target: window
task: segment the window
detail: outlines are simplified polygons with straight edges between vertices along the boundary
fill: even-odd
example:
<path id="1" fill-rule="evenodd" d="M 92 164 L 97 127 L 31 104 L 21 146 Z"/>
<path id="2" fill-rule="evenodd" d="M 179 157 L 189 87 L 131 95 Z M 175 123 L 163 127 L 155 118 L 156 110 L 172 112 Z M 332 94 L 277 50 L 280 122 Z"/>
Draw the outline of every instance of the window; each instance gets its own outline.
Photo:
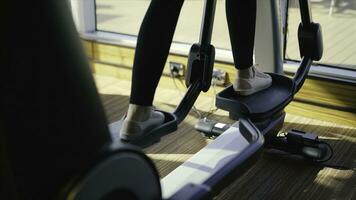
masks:
<path id="1" fill-rule="evenodd" d="M 320 23 L 323 29 L 324 43 L 324 55 L 318 66 L 314 65 L 311 69 L 310 74 L 344 81 L 356 82 L 356 31 L 356 2 L 353 0 L 308 0 L 311 2 L 314 21 Z M 84 38 L 111 43 L 123 45 L 134 46 L 141 22 L 150 3 L 150 0 L 70 0 L 72 4 L 73 15 L 79 31 Z M 290 72 L 295 72 L 300 59 L 297 38 L 297 30 L 300 19 L 298 0 L 288 0 L 289 4 L 289 8 L 288 12 L 284 11 L 286 0 L 272 1 L 258 0 L 260 18 L 262 21 L 258 22 L 260 28 L 262 27 L 263 33 L 259 37 L 258 44 L 260 44 L 256 53 L 256 61 L 262 63 L 266 61 L 261 59 L 273 60 L 269 53 L 272 44 L 277 46 L 271 48 L 277 52 L 280 45 L 276 45 L 280 40 L 274 37 L 276 35 L 273 31 L 277 31 L 273 21 L 269 20 L 272 2 L 279 4 L 282 10 L 279 16 L 282 16 L 282 21 L 285 13 L 288 13 L 288 29 L 286 42 L 285 62 L 283 66 L 285 71 Z M 174 53 L 187 55 L 189 51 L 190 44 L 198 42 L 199 38 L 204 0 L 185 0 L 179 19 L 171 51 Z M 225 9 L 225 0 L 217 0 L 217 3 L 212 43 L 216 48 L 216 60 L 228 62 L 233 62 L 226 20 Z M 264 71 L 275 71 L 272 66 L 279 66 L 276 68 L 280 69 L 277 56 L 275 61 L 268 64 Z"/>
<path id="2" fill-rule="evenodd" d="M 323 32 L 324 52 L 323 59 L 318 63 L 330 66 L 352 69 L 356 70 L 356 25 L 356 2 L 353 0 L 311 0 L 311 5 L 313 16 L 313 20 L 321 24 Z M 297 0 L 290 0 L 289 6 L 287 47 L 285 57 L 287 59 L 296 60 L 300 60 L 297 36 L 297 31 L 300 20 L 299 6 Z"/>
<path id="3" fill-rule="evenodd" d="M 146 11 L 150 3 L 150 0 L 96 0 L 96 4 L 97 30 L 120 33 L 120 34 L 137 35 L 142 21 Z M 174 37 L 175 42 L 192 44 L 199 41 L 200 27 L 202 17 L 202 13 L 205 0 L 185 0 L 184 4 L 181 11 Z M 218 0 L 217 3 L 212 42 L 216 48 L 231 49 L 225 13 L 225 0 Z"/>

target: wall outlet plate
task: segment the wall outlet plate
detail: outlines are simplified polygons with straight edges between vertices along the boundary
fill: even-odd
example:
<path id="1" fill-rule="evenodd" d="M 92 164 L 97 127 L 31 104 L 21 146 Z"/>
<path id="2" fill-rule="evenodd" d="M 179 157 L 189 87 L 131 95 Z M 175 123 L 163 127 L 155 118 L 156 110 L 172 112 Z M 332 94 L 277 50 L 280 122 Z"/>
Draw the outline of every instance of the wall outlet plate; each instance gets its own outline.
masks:
<path id="1" fill-rule="evenodd" d="M 184 76 L 184 65 L 182 63 L 174 62 L 170 61 L 169 64 L 169 69 L 172 76 L 173 74 L 173 77 L 180 77 Z"/>
<path id="2" fill-rule="evenodd" d="M 225 71 L 220 69 L 213 69 L 212 80 L 212 84 L 214 85 L 225 86 L 226 82 L 226 75 L 227 75 Z"/>

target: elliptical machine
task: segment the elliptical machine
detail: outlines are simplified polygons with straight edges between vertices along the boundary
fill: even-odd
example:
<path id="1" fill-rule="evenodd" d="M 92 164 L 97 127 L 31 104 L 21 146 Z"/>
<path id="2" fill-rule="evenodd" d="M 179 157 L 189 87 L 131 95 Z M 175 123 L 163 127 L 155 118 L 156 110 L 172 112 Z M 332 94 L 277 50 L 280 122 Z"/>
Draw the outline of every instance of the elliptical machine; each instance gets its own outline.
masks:
<path id="1" fill-rule="evenodd" d="M 265 147 L 272 148 L 303 156 L 314 161 L 323 161 L 329 159 L 332 155 L 330 146 L 318 140 L 317 136 L 311 133 L 306 133 L 296 130 L 292 130 L 284 137 L 276 136 L 283 126 L 285 115 L 284 108 L 292 101 L 294 96 L 302 86 L 308 74 L 311 65 L 313 61 L 321 60 L 323 52 L 322 33 L 320 24 L 313 22 L 309 2 L 308 0 L 299 0 L 300 8 L 301 22 L 299 25 L 298 34 L 300 53 L 302 60 L 297 71 L 292 79 L 280 74 L 273 73 L 269 73 L 272 78 L 272 86 L 268 89 L 246 97 L 240 96 L 235 93 L 232 86 L 228 87 L 217 95 L 216 100 L 216 107 L 229 112 L 229 117 L 234 120 L 239 120 L 240 118 L 249 119 L 259 130 L 265 139 Z M 131 142 L 133 144 L 143 147 L 149 146 L 153 143 L 158 142 L 162 136 L 177 130 L 178 124 L 182 122 L 189 112 L 201 92 L 207 92 L 211 85 L 215 56 L 215 49 L 211 42 L 214 19 L 216 0 L 206 0 L 201 27 L 200 39 L 199 43 L 193 44 L 189 54 L 185 82 L 188 89 L 185 95 L 173 113 L 170 113 L 160 110 L 165 116 L 165 120 L 164 124 L 144 134 L 140 140 Z M 196 129 L 204 134 L 208 137 L 216 137 L 228 129 L 228 125 L 221 127 L 215 127 L 217 122 L 206 120 L 201 120 L 196 124 Z M 118 138 L 121 122 L 122 121 L 118 121 L 110 125 L 112 135 Z"/>
<path id="2" fill-rule="evenodd" d="M 313 60 L 320 60 L 323 53 L 321 26 L 312 21 L 309 0 L 299 0 L 302 21 L 299 26 L 298 33 L 300 52 L 302 60 L 296 73 L 292 79 L 282 75 L 271 73 L 273 81 L 272 86 L 268 89 L 246 97 L 236 95 L 231 85 L 216 96 L 216 107 L 230 112 L 230 118 L 240 121 L 231 126 L 225 125 L 221 127 L 221 123 L 203 120 L 199 121 L 196 128 L 208 137 L 214 136 L 215 140 L 161 180 L 163 197 L 168 198 L 175 195 L 179 195 L 181 200 L 188 196 L 202 193 L 214 196 L 217 192 L 231 181 L 228 177 L 249 168 L 256 160 L 262 147 L 276 149 L 300 155 L 314 162 L 321 162 L 328 159 L 332 156 L 331 148 L 325 143 L 319 140 L 316 135 L 296 130 L 290 131 L 284 138 L 277 135 L 283 126 L 285 115 L 284 108 L 292 101 L 294 96 L 302 86 L 306 78 Z M 160 137 L 177 129 L 177 125 L 186 117 L 201 91 L 205 92 L 209 90 L 211 84 L 215 53 L 215 49 L 211 42 L 216 0 L 206 0 L 199 43 L 192 45 L 188 59 L 188 68 L 185 82 L 188 89 L 182 100 L 173 113 L 162 112 L 166 117 L 166 123 L 146 133 L 142 140 L 132 143 L 143 147 L 159 141 Z M 114 136 L 118 136 L 120 121 L 109 125 Z M 226 153 L 226 148 L 235 152 L 231 154 Z M 212 153 L 212 149 L 220 150 Z M 186 186 L 187 182 L 194 184 Z M 204 190 L 208 188 L 209 192 Z"/>
<path id="3" fill-rule="evenodd" d="M 284 109 L 293 99 L 294 95 L 300 90 L 308 74 L 310 68 L 313 61 L 319 61 L 322 57 L 323 52 L 322 31 L 320 24 L 313 22 L 310 9 L 309 1 L 299 0 L 301 20 L 298 30 L 298 39 L 302 61 L 297 71 L 292 79 L 280 74 L 273 73 L 269 73 L 273 80 L 270 88 L 249 96 L 240 96 L 235 93 L 231 85 L 219 93 L 216 98 L 216 106 L 221 109 L 228 111 L 231 119 L 237 120 L 241 118 L 248 118 L 258 128 L 265 139 L 265 147 L 284 151 L 290 153 L 300 155 L 309 160 L 319 162 L 323 162 L 331 158 L 332 154 L 332 150 L 330 146 L 324 142 L 320 141 L 316 135 L 293 129 L 283 136 L 278 136 L 279 131 L 282 129 L 286 113 Z M 200 120 L 196 126 L 196 129 L 202 132 L 208 137 L 216 137 L 223 131 L 218 128 L 214 128 L 216 122 L 207 120 Z M 224 129 L 228 128 L 227 124 Z"/>
<path id="4" fill-rule="evenodd" d="M 268 125 L 260 126 L 256 118 L 249 119 L 252 115 L 241 114 L 239 121 L 225 131 L 210 144 L 184 163 L 161 181 L 152 161 L 138 148 L 132 145 L 114 142 L 110 135 L 105 117 L 90 70 L 78 39 L 65 1 L 43 0 L 35 3 L 31 2 L 31 11 L 26 5 L 16 10 L 16 3 L 10 3 L 13 12 L 6 12 L 6 19 L 10 19 L 14 12 L 26 16 L 29 22 L 24 24 L 30 28 L 41 22 L 41 26 L 37 30 L 45 34 L 29 34 L 26 40 L 21 40 L 21 27 L 5 25 L 9 32 L 2 32 L 8 40 L 4 44 L 5 58 L 0 60 L 2 66 L 6 66 L 9 75 L 0 81 L 5 94 L 1 102 L 1 124 L 0 128 L 1 162 L 9 169 L 0 169 L 6 171 L 6 186 L 11 197 L 0 194 L 5 199 L 73 199 L 77 200 L 122 199 L 210 199 L 250 167 L 258 158 L 265 140 L 263 134 L 273 129 L 275 120 L 263 123 Z M 166 123 L 150 132 L 148 140 L 154 142 L 161 136 L 177 129 L 177 125 L 185 118 L 200 92 L 209 89 L 214 57 L 214 49 L 210 44 L 212 25 L 216 0 L 206 0 L 201 44 L 193 46 L 190 56 L 190 75 L 187 80 L 189 90 L 173 114 L 165 112 Z M 277 111 L 282 111 L 284 106 L 291 101 L 293 95 L 301 86 L 311 62 L 308 53 L 306 58 L 303 70 L 299 70 L 294 81 L 285 81 L 294 86 L 289 88 L 290 97 Z M 28 52 L 23 57 L 27 62 L 17 58 L 17 52 Z M 299 0 L 307 4 L 307 0 Z M 21 41 L 15 43 L 15 38 Z"/>

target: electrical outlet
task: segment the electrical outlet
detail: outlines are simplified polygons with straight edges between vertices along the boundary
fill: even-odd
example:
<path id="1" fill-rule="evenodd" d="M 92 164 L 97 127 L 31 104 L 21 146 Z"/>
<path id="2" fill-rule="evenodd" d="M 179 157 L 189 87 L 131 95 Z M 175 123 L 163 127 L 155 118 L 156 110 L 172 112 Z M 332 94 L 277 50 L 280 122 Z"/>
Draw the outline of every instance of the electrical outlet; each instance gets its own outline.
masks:
<path id="1" fill-rule="evenodd" d="M 181 63 L 174 62 L 170 61 L 169 63 L 169 67 L 171 75 L 173 75 L 173 77 L 180 77 L 184 76 L 184 65 Z"/>
<path id="2" fill-rule="evenodd" d="M 214 85 L 225 86 L 226 82 L 226 72 L 224 70 L 218 69 L 213 69 L 212 80 L 212 84 Z"/>

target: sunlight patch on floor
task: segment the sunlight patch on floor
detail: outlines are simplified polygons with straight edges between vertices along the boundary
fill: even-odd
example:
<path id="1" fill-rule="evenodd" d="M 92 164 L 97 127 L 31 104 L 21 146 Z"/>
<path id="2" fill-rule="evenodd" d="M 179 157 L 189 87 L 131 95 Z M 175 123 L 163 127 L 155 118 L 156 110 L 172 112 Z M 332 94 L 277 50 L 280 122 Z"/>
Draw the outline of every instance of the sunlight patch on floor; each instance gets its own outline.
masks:
<path id="1" fill-rule="evenodd" d="M 346 125 L 330 122 L 313 119 L 299 116 L 287 114 L 287 116 L 285 120 L 286 123 L 295 123 L 297 120 L 298 124 L 307 124 L 311 126 L 315 126 L 328 127 L 338 128 L 347 129 L 356 130 L 356 127 L 353 127 Z"/>
<path id="2" fill-rule="evenodd" d="M 316 183 L 324 186 L 328 188 L 335 188 L 335 184 L 336 185 L 342 184 L 346 182 L 346 180 L 352 179 L 354 175 L 354 171 L 350 170 L 347 171 L 349 172 L 338 173 L 341 171 L 337 169 L 327 168 L 322 169 L 324 170 L 319 171 L 314 181 Z"/>
<path id="3" fill-rule="evenodd" d="M 151 159 L 155 160 L 159 160 L 179 162 L 184 162 L 190 158 L 190 157 L 194 155 L 195 154 L 147 154 Z"/>

